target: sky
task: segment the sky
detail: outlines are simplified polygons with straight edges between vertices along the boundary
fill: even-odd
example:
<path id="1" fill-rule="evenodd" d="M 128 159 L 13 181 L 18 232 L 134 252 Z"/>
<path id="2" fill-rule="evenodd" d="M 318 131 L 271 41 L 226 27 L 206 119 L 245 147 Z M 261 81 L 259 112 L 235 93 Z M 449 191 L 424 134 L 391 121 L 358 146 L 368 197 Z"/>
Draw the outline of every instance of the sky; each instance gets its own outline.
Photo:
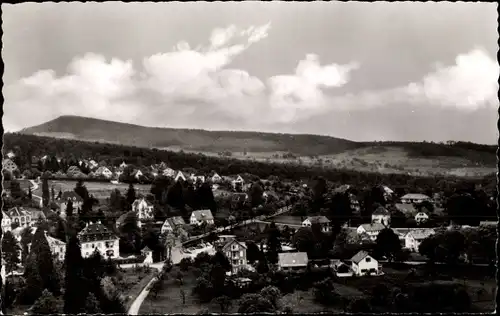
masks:
<path id="1" fill-rule="evenodd" d="M 47 3 L 2 4 L 3 36 L 2 58 L 5 65 L 3 77 L 4 115 L 2 121 L 6 131 L 15 131 L 51 120 L 63 115 L 78 115 L 148 126 L 329 135 L 359 141 L 438 141 L 457 140 L 493 144 L 498 141 L 498 62 L 497 3 L 409 2 L 253 2 L 89 3 Z"/>

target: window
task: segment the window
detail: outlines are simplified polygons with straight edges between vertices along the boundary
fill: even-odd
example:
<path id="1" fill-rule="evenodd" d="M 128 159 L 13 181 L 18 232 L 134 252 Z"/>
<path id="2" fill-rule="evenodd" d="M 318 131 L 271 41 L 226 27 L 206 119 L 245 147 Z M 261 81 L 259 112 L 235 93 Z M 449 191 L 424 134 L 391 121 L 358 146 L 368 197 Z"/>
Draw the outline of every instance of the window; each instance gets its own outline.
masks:
<path id="1" fill-rule="evenodd" d="M 85 256 L 88 256 L 89 254 L 89 252 L 87 252 L 86 251 Z"/>
<path id="2" fill-rule="evenodd" d="M 93 242 L 92 244 L 92 248 L 95 248 L 95 244 Z"/>
<path id="3" fill-rule="evenodd" d="M 240 251 L 240 256 L 243 257 L 244 256 L 243 251 Z"/>
<path id="4" fill-rule="evenodd" d="M 243 264 L 243 260 L 239 260 L 239 265 L 242 265 Z"/>
<path id="5" fill-rule="evenodd" d="M 368 257 L 364 260 L 367 262 L 371 262 L 371 258 Z"/>

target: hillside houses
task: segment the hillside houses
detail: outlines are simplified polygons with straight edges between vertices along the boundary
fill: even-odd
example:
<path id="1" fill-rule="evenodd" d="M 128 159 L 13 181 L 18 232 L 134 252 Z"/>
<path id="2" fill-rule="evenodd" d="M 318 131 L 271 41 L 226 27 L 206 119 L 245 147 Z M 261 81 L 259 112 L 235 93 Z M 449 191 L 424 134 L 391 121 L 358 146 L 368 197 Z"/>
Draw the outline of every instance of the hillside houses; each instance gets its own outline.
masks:
<path id="1" fill-rule="evenodd" d="M 99 251 L 104 258 L 117 258 L 119 255 L 119 238 L 111 231 L 107 228 L 99 221 L 95 223 L 90 222 L 86 224 L 85 228 L 77 235 L 81 245 L 82 257 L 86 258 L 92 255 L 95 250 Z"/>

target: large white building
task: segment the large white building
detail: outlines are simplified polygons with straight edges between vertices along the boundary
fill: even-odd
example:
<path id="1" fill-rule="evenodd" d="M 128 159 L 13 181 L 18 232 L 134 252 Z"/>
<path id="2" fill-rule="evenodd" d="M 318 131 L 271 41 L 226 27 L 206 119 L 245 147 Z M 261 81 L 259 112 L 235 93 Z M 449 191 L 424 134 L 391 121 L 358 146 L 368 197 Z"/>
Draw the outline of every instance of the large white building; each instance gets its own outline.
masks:
<path id="1" fill-rule="evenodd" d="M 387 227 L 390 226 L 391 216 L 388 210 L 386 209 L 382 206 L 379 206 L 372 214 L 372 223 L 378 223 L 383 225 Z"/>
<path id="2" fill-rule="evenodd" d="M 204 222 L 209 225 L 213 225 L 214 223 L 214 219 L 212 214 L 210 210 L 206 209 L 207 210 L 201 210 L 193 211 L 190 218 L 190 224 L 193 225 L 200 225 Z"/>
<path id="3" fill-rule="evenodd" d="M 419 251 L 419 247 L 422 241 L 426 238 L 436 233 L 433 229 L 417 229 L 409 232 L 405 235 L 405 248 L 406 248 L 412 251 L 417 252 Z"/>
<path id="4" fill-rule="evenodd" d="M 87 223 L 86 227 L 78 234 L 78 238 L 80 242 L 81 246 L 82 257 L 86 258 L 87 257 L 91 256 L 93 252 L 97 249 L 101 254 L 105 258 L 111 258 L 111 259 L 119 257 L 119 238 L 111 231 L 107 228 L 99 221 L 96 223 Z"/>
<path id="5" fill-rule="evenodd" d="M 351 268 L 354 274 L 358 276 L 369 275 L 376 275 L 380 274 L 381 267 L 379 265 L 377 260 L 372 257 L 365 251 L 361 251 L 351 258 Z"/>
<path id="6" fill-rule="evenodd" d="M 139 198 L 141 199 L 136 199 L 132 205 L 132 211 L 136 213 L 137 218 L 138 222 L 138 226 L 141 227 L 143 222 L 153 220 L 154 218 L 154 205 L 150 202 L 148 201 L 144 198 Z"/>

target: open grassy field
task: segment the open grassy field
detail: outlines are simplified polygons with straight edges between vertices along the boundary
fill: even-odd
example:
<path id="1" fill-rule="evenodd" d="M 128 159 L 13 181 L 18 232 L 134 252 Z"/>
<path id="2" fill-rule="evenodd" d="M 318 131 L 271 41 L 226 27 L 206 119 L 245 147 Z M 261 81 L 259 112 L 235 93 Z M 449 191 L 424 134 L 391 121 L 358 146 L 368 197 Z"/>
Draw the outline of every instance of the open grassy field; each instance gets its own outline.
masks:
<path id="1" fill-rule="evenodd" d="M 483 176 L 496 172 L 496 166 L 484 166 L 464 158 L 458 157 L 437 156 L 432 158 L 418 157 L 411 157 L 404 148 L 396 147 L 367 147 L 365 148 L 347 150 L 341 153 L 326 155 L 322 155 L 315 158 L 304 156 L 298 156 L 294 159 L 286 159 L 281 157 L 286 152 L 232 152 L 232 158 L 264 162 L 301 164 L 306 166 L 321 165 L 325 167 L 371 172 L 377 172 L 386 174 L 395 173 L 400 173 L 424 176 L 429 175 L 444 175 L 465 177 L 470 176 Z M 201 153 L 208 156 L 217 157 L 217 153 L 209 152 L 191 151 L 183 149 L 184 152 Z M 168 147 L 163 149 L 165 149 L 179 152 L 180 148 L 174 147 Z"/>
<path id="2" fill-rule="evenodd" d="M 125 194 L 128 189 L 128 184 L 122 183 L 117 184 L 113 184 L 109 182 L 83 182 L 89 192 L 97 198 L 105 197 L 109 197 L 111 191 L 115 189 L 119 189 L 122 194 Z M 49 189 L 53 186 L 56 193 L 60 190 L 64 192 L 65 191 L 71 191 L 75 188 L 77 181 L 71 180 L 49 180 Z M 150 185 L 134 184 L 134 187 L 137 193 L 148 194 L 150 191 Z M 40 184 L 38 189 L 32 192 L 33 194 L 41 196 L 42 194 L 42 189 Z"/>

